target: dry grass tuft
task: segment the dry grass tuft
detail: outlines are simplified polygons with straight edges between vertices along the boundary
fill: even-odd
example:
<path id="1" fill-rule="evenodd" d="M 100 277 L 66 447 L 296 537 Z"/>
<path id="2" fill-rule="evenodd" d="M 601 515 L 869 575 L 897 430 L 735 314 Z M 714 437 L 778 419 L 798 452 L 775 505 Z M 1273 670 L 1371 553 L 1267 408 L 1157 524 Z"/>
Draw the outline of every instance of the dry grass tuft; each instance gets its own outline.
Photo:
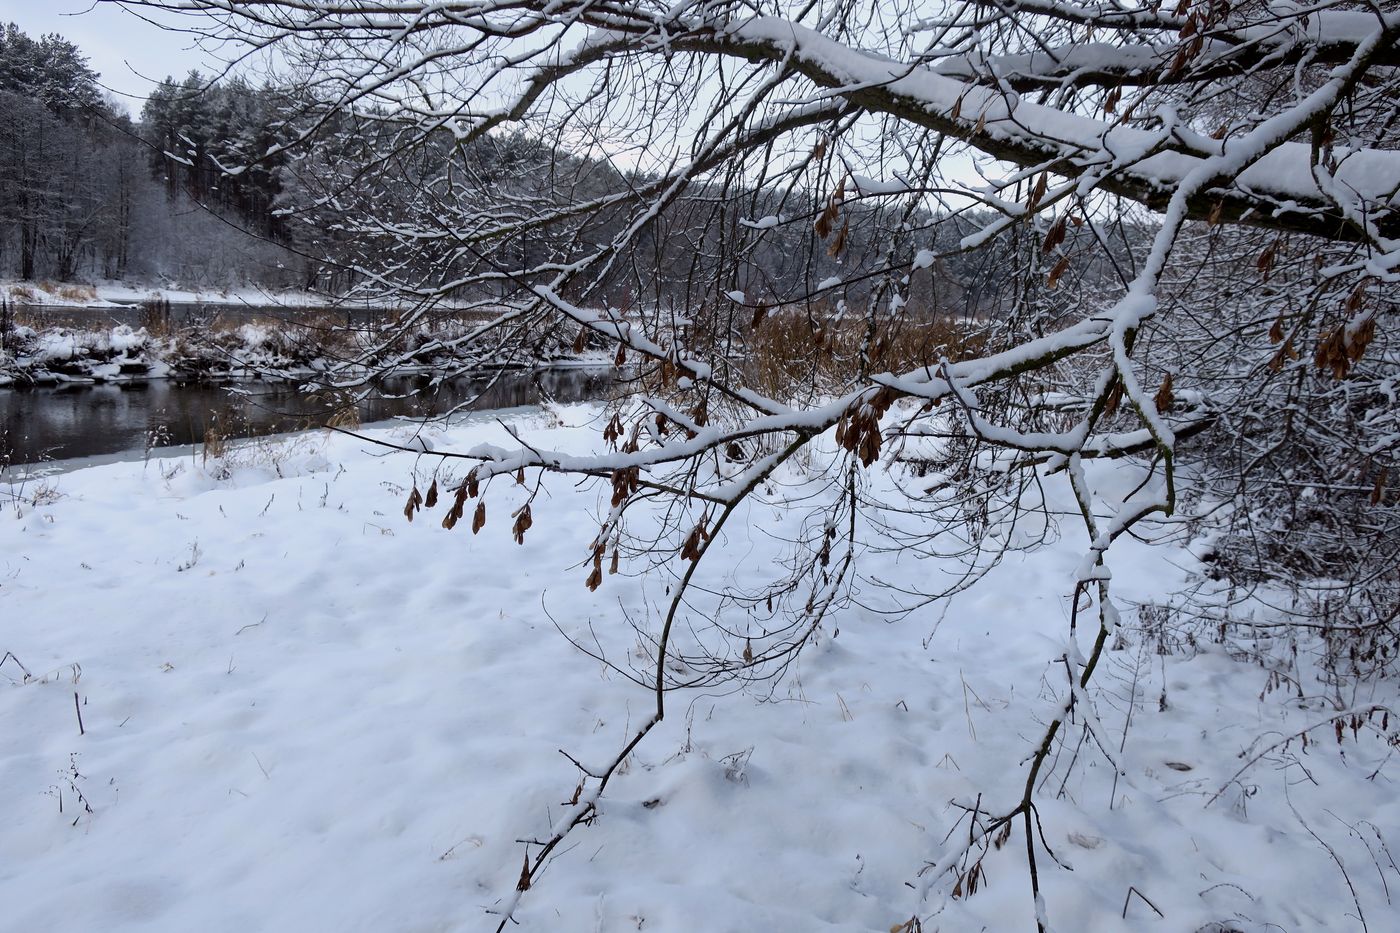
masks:
<path id="1" fill-rule="evenodd" d="M 340 428 L 348 430 L 358 430 L 361 424 L 360 409 L 357 401 L 353 394 L 348 392 L 341 393 L 327 392 L 326 404 L 332 413 L 326 418 L 324 423 L 326 428 Z"/>
<path id="2" fill-rule="evenodd" d="M 860 375 L 863 345 L 870 334 L 866 320 L 854 318 L 839 321 L 833 316 L 810 315 L 795 311 L 769 313 L 751 327 L 744 365 L 750 385 L 772 398 L 791 398 L 796 394 L 837 392 Z M 945 317 L 922 320 L 909 319 L 884 323 L 876 328 L 870 350 L 872 371 L 905 371 L 919 366 L 935 365 L 945 357 L 954 362 L 982 353 L 986 344 L 975 323 Z"/>
<path id="3" fill-rule="evenodd" d="M 69 284 L 59 287 L 57 294 L 61 299 L 77 301 L 91 301 L 97 299 L 97 292 L 94 286 Z"/>
<path id="4" fill-rule="evenodd" d="M 170 302 L 161 296 L 144 299 L 141 303 L 141 327 L 154 337 L 164 337 L 170 335 L 172 328 Z"/>
<path id="5" fill-rule="evenodd" d="M 208 426 L 204 432 L 202 448 L 202 461 L 206 466 L 211 459 L 217 461 L 221 460 L 227 455 L 229 448 L 229 438 L 221 432 L 220 426 L 216 423 Z"/>

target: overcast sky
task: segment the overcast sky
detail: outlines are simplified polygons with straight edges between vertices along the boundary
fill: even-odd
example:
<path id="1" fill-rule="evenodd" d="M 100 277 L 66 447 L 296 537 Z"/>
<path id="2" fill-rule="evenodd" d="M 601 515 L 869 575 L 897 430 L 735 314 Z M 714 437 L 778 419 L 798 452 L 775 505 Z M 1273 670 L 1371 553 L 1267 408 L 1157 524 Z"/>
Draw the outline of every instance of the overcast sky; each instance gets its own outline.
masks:
<path id="1" fill-rule="evenodd" d="M 189 36 L 167 32 L 125 11 L 108 4 L 95 4 L 90 0 L 0 0 L 0 21 L 14 23 L 33 38 L 49 33 L 58 33 L 79 47 L 89 59 L 89 65 L 101 75 L 99 81 L 134 115 L 139 114 L 145 98 L 156 82 L 168 75 L 180 77 L 193 68 L 211 69 L 210 59 L 193 47 Z"/>

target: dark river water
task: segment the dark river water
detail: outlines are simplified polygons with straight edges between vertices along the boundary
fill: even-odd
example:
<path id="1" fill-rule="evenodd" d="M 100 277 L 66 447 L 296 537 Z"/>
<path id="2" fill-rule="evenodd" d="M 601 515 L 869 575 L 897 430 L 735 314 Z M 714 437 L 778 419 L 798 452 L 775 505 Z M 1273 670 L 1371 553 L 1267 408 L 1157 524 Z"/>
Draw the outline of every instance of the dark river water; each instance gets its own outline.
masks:
<path id="1" fill-rule="evenodd" d="M 331 321 L 352 326 L 376 323 L 391 318 L 395 312 L 384 308 L 347 305 L 332 307 L 295 307 L 286 305 L 171 302 L 159 313 L 164 319 L 158 323 L 177 327 L 207 325 L 216 321 L 226 324 L 237 324 L 254 321 Z M 25 323 L 35 327 L 52 326 L 91 328 L 123 324 L 136 329 L 156 322 L 149 316 L 155 313 L 135 303 L 110 307 L 80 307 L 56 305 L 25 305 L 12 307 L 13 313 Z"/>
<path id="2" fill-rule="evenodd" d="M 153 379 L 143 383 L 0 389 L 0 467 L 201 443 L 210 429 L 225 437 L 250 437 L 322 427 L 334 409 L 325 400 L 305 394 L 292 384 L 249 382 L 224 386 Z M 429 390 L 427 377 L 404 376 L 383 380 L 382 393 L 359 404 L 359 421 L 366 423 L 400 417 L 425 417 L 444 413 L 466 403 L 465 411 L 481 411 L 537 404 L 543 400 L 570 402 L 603 397 L 617 380 L 613 370 L 593 368 L 559 368 L 449 381 Z"/>

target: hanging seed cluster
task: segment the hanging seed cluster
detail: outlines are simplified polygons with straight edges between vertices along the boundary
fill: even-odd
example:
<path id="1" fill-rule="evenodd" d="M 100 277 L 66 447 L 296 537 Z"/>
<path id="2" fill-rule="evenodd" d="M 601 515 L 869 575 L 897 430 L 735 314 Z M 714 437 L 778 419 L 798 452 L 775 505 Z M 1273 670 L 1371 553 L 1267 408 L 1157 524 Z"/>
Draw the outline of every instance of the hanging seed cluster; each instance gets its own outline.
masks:
<path id="1" fill-rule="evenodd" d="M 479 493 L 479 484 L 475 470 L 469 472 L 464 482 L 457 487 L 453 503 L 448 512 L 443 518 L 442 525 L 445 529 L 451 530 L 463 516 L 467 498 L 476 498 Z M 484 503 L 480 503 L 473 524 L 473 532 L 478 532 L 485 521 Z"/>
<path id="2" fill-rule="evenodd" d="M 415 483 L 411 491 L 404 508 L 404 514 L 408 521 L 412 521 L 416 512 L 421 508 L 424 499 Z"/>
<path id="3" fill-rule="evenodd" d="M 478 499 L 473 515 L 471 529 L 473 534 L 479 533 L 486 523 L 487 516 L 486 503 L 480 496 L 479 480 L 474 469 L 455 490 L 453 500 L 441 522 L 443 529 L 452 530 L 464 517 L 466 504 L 469 497 Z M 405 507 L 405 515 L 411 521 L 415 511 L 422 507 L 430 508 L 436 505 L 439 495 L 437 483 L 435 479 L 430 487 L 426 500 L 421 497 L 416 487 L 410 494 L 408 502 Z M 512 534 L 518 544 L 524 544 L 524 534 L 533 524 L 530 506 L 528 502 L 512 514 L 515 520 L 512 527 Z M 524 483 L 523 466 L 516 475 L 516 482 Z"/>
<path id="4" fill-rule="evenodd" d="M 416 512 L 423 508 L 431 509 L 436 506 L 439 496 L 437 480 L 434 478 L 425 497 L 421 494 L 415 482 L 404 508 L 404 514 L 408 521 L 412 522 Z"/>
<path id="5" fill-rule="evenodd" d="M 605 426 L 602 435 L 604 440 L 612 450 L 616 451 L 618 448 L 618 442 L 625 432 L 624 426 L 618 414 L 614 412 L 612 416 Z"/>
<path id="6" fill-rule="evenodd" d="M 468 499 L 477 499 L 471 525 L 473 534 L 479 533 L 486 523 L 486 503 L 482 497 L 477 469 L 473 469 L 453 491 L 453 499 L 442 520 L 442 527 L 450 531 L 463 519 Z M 612 493 L 611 504 L 616 509 L 640 488 L 640 466 L 613 470 L 611 474 Z M 436 505 L 440 497 L 438 482 L 435 477 L 425 496 L 415 485 L 410 492 L 404 508 L 405 517 L 411 522 L 416 512 Z M 589 590 L 596 590 L 603 580 L 602 560 L 607 552 L 609 526 L 605 524 L 592 548 L 592 571 L 586 581 Z M 523 545 L 525 536 L 533 525 L 532 505 L 528 501 L 513 513 L 512 536 L 517 543 Z M 698 559 L 698 542 L 708 539 L 703 520 L 688 540 L 685 553 L 688 559 Z M 615 416 L 605 429 L 605 436 L 614 444 L 623 435 L 623 423 Z M 619 553 L 614 542 L 608 574 L 616 574 L 619 569 Z M 636 436 L 641 425 L 639 421 L 622 450 L 637 449 Z M 525 471 L 523 466 L 516 471 L 514 478 L 517 484 L 525 484 Z M 666 424 L 658 415 L 658 428 L 665 430 Z"/>
<path id="7" fill-rule="evenodd" d="M 708 515 L 702 517 L 700 521 L 691 531 L 685 540 L 680 553 L 681 559 L 694 562 L 699 560 L 704 545 L 710 540 L 711 536 L 707 526 L 708 520 Z"/>
<path id="8" fill-rule="evenodd" d="M 1115 374 L 1106 398 L 1103 411 L 1105 416 L 1111 418 L 1119 411 L 1124 395 L 1124 387 L 1121 379 Z"/>
<path id="9" fill-rule="evenodd" d="M 639 489 L 640 481 L 640 467 L 634 467 L 613 470 L 611 474 L 612 491 L 611 506 L 616 509 L 631 495 Z"/>
<path id="10" fill-rule="evenodd" d="M 866 401 L 858 402 L 842 416 L 836 427 L 835 439 L 839 446 L 857 456 L 863 465 L 868 467 L 878 459 L 882 444 L 880 420 L 895 401 L 896 396 L 892 389 L 882 388 Z"/>
<path id="11" fill-rule="evenodd" d="M 835 223 L 839 219 L 841 206 L 845 199 L 845 180 L 844 176 L 835 189 L 828 198 L 826 204 L 813 225 L 814 232 L 824 241 L 831 235 L 835 228 Z"/>
<path id="12" fill-rule="evenodd" d="M 1268 333 L 1270 342 L 1279 347 L 1268 365 L 1268 369 L 1272 372 L 1277 372 L 1281 370 L 1285 363 L 1299 359 L 1300 355 L 1294 345 L 1293 336 L 1285 334 L 1283 318 L 1281 314 L 1274 322 Z"/>
<path id="13" fill-rule="evenodd" d="M 1352 368 L 1363 356 L 1375 333 L 1375 319 L 1371 314 L 1339 326 L 1322 338 L 1313 361 L 1319 370 L 1329 371 L 1333 377 L 1340 380 L 1346 377 Z"/>
<path id="14" fill-rule="evenodd" d="M 1048 255 L 1056 250 L 1066 240 L 1069 222 L 1079 228 L 1084 222 L 1081 217 L 1063 214 L 1053 223 L 1047 232 L 1041 247 L 1043 254 Z M 1068 253 L 1060 256 L 1047 275 L 1046 286 L 1049 290 L 1056 288 L 1059 281 L 1070 268 L 1071 259 Z"/>
<path id="15" fill-rule="evenodd" d="M 610 542 L 613 548 L 608 572 L 611 576 L 619 571 L 619 557 L 617 540 L 611 533 L 611 527 L 606 521 L 600 529 L 591 546 L 592 569 L 585 582 L 588 589 L 593 592 L 600 586 L 603 578 L 602 561 Z"/>
<path id="16" fill-rule="evenodd" d="M 1154 403 L 1157 411 L 1161 413 L 1168 413 L 1173 409 L 1175 402 L 1173 387 L 1173 373 L 1167 372 L 1154 398 Z"/>
<path id="17" fill-rule="evenodd" d="M 512 527 L 512 534 L 517 543 L 523 546 L 525 533 L 533 524 L 530 505 L 528 502 L 514 513 L 515 522 Z M 478 505 L 482 509 L 484 525 L 484 501 Z"/>

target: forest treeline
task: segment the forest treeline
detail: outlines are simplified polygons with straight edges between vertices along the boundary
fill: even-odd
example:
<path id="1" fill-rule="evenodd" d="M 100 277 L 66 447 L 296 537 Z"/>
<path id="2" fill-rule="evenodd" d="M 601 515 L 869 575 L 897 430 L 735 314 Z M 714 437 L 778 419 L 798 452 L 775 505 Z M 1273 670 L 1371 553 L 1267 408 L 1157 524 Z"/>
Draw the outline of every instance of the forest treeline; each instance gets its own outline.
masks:
<path id="1" fill-rule="evenodd" d="M 489 301 L 480 270 L 546 264 L 585 241 L 604 242 L 620 235 L 630 221 L 620 195 L 648 184 L 652 177 L 600 153 L 573 154 L 524 130 L 493 135 L 457 153 L 451 177 L 437 174 L 440 161 L 383 159 L 397 144 L 393 119 L 346 110 L 312 127 L 296 123 L 309 91 L 231 76 L 217 82 L 197 72 L 160 82 L 135 120 L 104 94 L 81 49 L 57 34 L 33 39 L 11 23 L 0 38 L 0 277 L 87 282 L 118 280 L 159 286 L 300 288 L 349 297 L 379 289 L 377 273 L 390 263 L 398 279 L 438 294 L 455 281 L 474 280 L 453 297 Z M 1016 296 L 1015 282 L 1001 272 L 1022 245 L 1012 233 L 968 254 L 952 255 L 959 238 L 982 227 L 984 218 L 892 213 L 866 205 L 859 178 L 844 182 L 839 250 L 811 230 L 831 204 L 764 179 L 720 177 L 695 186 L 680 204 L 653 220 L 579 300 L 695 311 L 729 298 L 695 285 L 726 279 L 752 303 L 806 301 L 838 314 L 843 299 L 862 298 L 877 270 L 903 264 L 922 280 L 908 294 L 927 311 L 984 314 Z M 518 202 L 522 217 L 548 214 L 549 203 L 582 195 L 619 198 L 617 211 L 600 210 L 581 227 L 521 224 L 508 233 L 478 230 L 482 203 Z M 460 213 L 459 235 L 405 251 L 393 227 L 429 204 L 439 211 L 448 202 Z M 727 270 L 736 243 L 746 241 L 746 261 Z M 934 263 L 915 261 L 928 246 L 948 255 Z M 443 131 L 438 146 L 457 146 L 452 133 Z M 377 215 L 376 225 L 346 219 Z M 1125 241 L 1136 235 L 1131 227 L 1119 225 Z"/>
<path id="2" fill-rule="evenodd" d="M 270 144 L 277 132 L 275 90 L 235 80 L 214 84 L 198 73 L 160 83 L 136 120 L 104 94 L 86 58 L 74 44 L 53 33 L 35 40 L 10 23 L 0 34 L 0 275 L 28 280 L 86 281 L 116 280 L 201 287 L 256 285 L 275 288 L 316 286 L 323 267 L 296 254 L 297 241 L 278 223 L 276 210 L 283 183 L 277 162 L 255 164 L 237 175 L 222 175 L 215 159 L 229 165 Z"/>

